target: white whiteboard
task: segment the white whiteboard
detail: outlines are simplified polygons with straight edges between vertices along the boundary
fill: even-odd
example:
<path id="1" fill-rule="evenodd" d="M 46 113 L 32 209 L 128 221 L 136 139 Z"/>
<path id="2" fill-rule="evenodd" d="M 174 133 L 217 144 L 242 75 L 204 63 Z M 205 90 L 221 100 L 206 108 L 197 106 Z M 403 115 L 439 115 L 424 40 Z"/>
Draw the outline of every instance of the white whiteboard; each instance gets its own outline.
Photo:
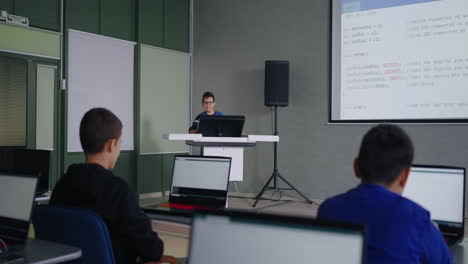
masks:
<path id="1" fill-rule="evenodd" d="M 85 112 L 94 107 L 103 107 L 109 109 L 120 118 L 123 124 L 122 150 L 134 150 L 134 144 L 134 104 L 134 47 L 135 43 L 118 39 L 93 34 L 69 29 L 68 34 L 68 146 L 68 152 L 81 152 L 82 150 L 79 138 L 79 124 Z"/>
<path id="2" fill-rule="evenodd" d="M 140 143 L 141 154 L 188 152 L 188 147 L 183 141 L 170 141 L 162 137 L 166 134 L 173 133 L 187 133 L 189 125 L 190 71 L 190 54 L 189 54 L 145 45 L 141 45 L 140 50 L 140 133 L 141 140 Z"/>

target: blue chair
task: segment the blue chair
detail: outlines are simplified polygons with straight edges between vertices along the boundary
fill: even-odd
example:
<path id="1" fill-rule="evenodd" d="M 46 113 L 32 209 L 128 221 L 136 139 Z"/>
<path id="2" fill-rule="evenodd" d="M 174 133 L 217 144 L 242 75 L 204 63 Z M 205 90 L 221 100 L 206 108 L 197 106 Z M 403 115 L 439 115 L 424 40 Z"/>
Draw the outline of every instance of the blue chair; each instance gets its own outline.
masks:
<path id="1" fill-rule="evenodd" d="M 115 263 L 112 245 L 109 235 L 107 227 L 100 217 L 90 210 L 78 208 L 38 205 L 33 208 L 32 220 L 35 232 L 37 238 L 61 243 L 77 247 L 82 250 L 82 257 L 72 263 L 94 263 L 111 264 Z"/>

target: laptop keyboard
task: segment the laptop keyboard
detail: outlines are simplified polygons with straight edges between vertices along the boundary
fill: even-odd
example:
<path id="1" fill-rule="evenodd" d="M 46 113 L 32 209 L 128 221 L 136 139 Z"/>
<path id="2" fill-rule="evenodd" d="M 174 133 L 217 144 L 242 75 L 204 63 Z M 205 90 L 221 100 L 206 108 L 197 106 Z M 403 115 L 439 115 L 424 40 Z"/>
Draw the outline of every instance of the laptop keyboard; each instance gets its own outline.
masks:
<path id="1" fill-rule="evenodd" d="M 2 226 L 0 229 L 0 238 L 1 238 L 8 241 L 15 242 L 20 242 L 24 240 L 25 236 L 25 230 L 20 228 L 10 227 L 12 226 L 6 227 L 8 226 Z"/>
<path id="2" fill-rule="evenodd" d="M 162 207 L 178 209 L 189 210 L 195 210 L 199 209 L 204 210 L 208 210 L 215 209 L 215 207 L 209 207 L 192 205 L 184 204 L 164 203 L 166 204 L 159 205 Z"/>

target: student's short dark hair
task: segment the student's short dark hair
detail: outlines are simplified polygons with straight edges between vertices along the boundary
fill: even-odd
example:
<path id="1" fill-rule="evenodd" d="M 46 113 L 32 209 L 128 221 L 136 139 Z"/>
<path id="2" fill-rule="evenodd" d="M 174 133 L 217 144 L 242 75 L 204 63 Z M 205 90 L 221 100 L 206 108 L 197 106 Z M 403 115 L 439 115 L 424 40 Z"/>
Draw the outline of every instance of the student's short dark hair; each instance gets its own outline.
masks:
<path id="1" fill-rule="evenodd" d="M 372 128 L 367 132 L 362 141 L 358 158 L 358 167 L 362 180 L 365 182 L 379 183 L 388 185 L 394 182 L 403 170 L 412 165 L 414 154 L 414 148 L 410 138 L 403 129 L 395 125 L 383 124 Z"/>
<path id="2" fill-rule="evenodd" d="M 103 108 L 94 108 L 86 112 L 81 121 L 80 126 L 80 139 L 82 147 L 85 153 L 95 154 L 101 152 L 108 140 L 112 139 L 116 139 L 120 137 L 122 133 L 122 129 L 123 125 L 119 118 L 107 109 Z"/>
<path id="3" fill-rule="evenodd" d="M 207 91 L 203 94 L 202 99 L 202 101 L 207 98 L 211 98 L 209 97 L 213 98 L 213 102 L 215 102 L 215 97 L 213 93 L 208 91 Z"/>

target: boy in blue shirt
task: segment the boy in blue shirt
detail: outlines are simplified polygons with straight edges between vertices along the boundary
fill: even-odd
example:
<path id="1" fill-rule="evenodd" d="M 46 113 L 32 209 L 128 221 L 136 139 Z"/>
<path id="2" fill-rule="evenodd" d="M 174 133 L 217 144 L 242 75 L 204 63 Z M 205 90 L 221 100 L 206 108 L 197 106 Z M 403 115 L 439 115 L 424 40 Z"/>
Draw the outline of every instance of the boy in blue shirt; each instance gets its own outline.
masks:
<path id="1" fill-rule="evenodd" d="M 215 111 L 215 109 L 216 103 L 214 94 L 208 91 L 203 94 L 202 99 L 202 105 L 204 109 L 204 111 L 197 115 L 197 116 L 193 122 L 191 127 L 189 129 L 189 133 L 193 134 L 198 132 L 198 128 L 199 120 L 202 116 L 207 115 L 223 115 L 223 113 Z"/>
<path id="2" fill-rule="evenodd" d="M 452 263 L 452 257 L 440 232 L 431 220 L 429 212 L 417 204 L 401 196 L 407 181 L 414 154 L 414 148 L 410 138 L 401 128 L 393 125 L 380 125 L 369 130 L 362 140 L 359 155 L 354 162 L 355 175 L 361 179 L 361 184 L 345 193 L 326 200 L 319 208 L 318 218 L 322 219 L 361 224 L 367 226 L 367 257 L 368 263 L 389 264 L 405 264 L 428 263 L 441 264 Z"/>

